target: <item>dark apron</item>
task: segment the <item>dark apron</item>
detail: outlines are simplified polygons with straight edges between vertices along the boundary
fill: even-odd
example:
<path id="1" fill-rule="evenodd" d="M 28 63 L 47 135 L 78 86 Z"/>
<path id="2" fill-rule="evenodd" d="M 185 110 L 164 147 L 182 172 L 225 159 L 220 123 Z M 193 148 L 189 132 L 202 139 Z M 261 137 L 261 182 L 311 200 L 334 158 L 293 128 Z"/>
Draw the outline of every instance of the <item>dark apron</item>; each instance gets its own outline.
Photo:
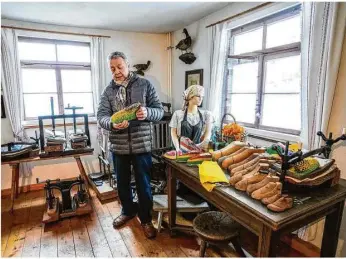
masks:
<path id="1" fill-rule="evenodd" d="M 201 135 L 202 137 L 202 132 L 204 125 L 203 117 L 200 111 L 198 110 L 199 115 L 200 119 L 199 123 L 193 126 L 187 121 L 187 110 L 186 108 L 184 115 L 183 121 L 181 123 L 181 132 L 180 137 L 186 137 L 193 141 L 196 144 L 200 143 Z"/>
<path id="2" fill-rule="evenodd" d="M 191 125 L 187 120 L 187 110 L 186 108 L 183 120 L 181 123 L 181 132 L 180 137 L 187 137 L 191 140 L 196 144 L 200 143 L 200 141 L 202 134 L 204 124 L 203 117 L 200 111 L 198 110 L 199 115 L 200 119 L 199 123 L 194 126 Z M 200 204 L 204 202 L 205 200 L 185 186 L 185 185 L 177 181 L 177 195 L 193 204 Z M 180 143 L 180 139 L 179 137 L 179 141 Z"/>

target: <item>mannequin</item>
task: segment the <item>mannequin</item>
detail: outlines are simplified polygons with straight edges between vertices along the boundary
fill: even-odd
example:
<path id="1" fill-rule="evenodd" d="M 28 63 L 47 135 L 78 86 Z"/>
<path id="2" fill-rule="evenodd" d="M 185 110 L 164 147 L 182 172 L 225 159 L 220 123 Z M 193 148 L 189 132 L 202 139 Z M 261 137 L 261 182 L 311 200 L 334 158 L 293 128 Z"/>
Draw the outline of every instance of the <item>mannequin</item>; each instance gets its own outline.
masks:
<path id="1" fill-rule="evenodd" d="M 173 115 L 170 123 L 171 131 L 171 135 L 173 144 L 177 153 L 182 153 L 183 151 L 180 146 L 180 137 L 186 137 L 192 140 L 198 146 L 203 148 L 203 146 L 208 145 L 211 136 L 211 132 L 213 121 L 213 117 L 209 111 L 199 109 L 198 107 L 200 106 L 203 100 L 204 94 L 204 90 L 203 86 L 197 85 L 192 85 L 184 91 L 183 96 L 183 106 L 181 110 L 175 111 Z"/>
<path id="2" fill-rule="evenodd" d="M 204 90 L 203 86 L 197 85 L 192 85 L 185 90 L 183 94 L 183 108 L 174 112 L 170 124 L 172 141 L 177 154 L 181 154 L 186 151 L 180 144 L 180 137 L 186 137 L 193 141 L 193 143 L 205 150 L 210 141 L 212 125 L 214 120 L 211 112 L 197 108 L 202 104 L 204 94 Z M 183 184 L 178 182 L 177 195 L 184 198 L 184 199 L 196 204 L 204 202 L 204 200 L 198 195 L 189 189 Z"/>

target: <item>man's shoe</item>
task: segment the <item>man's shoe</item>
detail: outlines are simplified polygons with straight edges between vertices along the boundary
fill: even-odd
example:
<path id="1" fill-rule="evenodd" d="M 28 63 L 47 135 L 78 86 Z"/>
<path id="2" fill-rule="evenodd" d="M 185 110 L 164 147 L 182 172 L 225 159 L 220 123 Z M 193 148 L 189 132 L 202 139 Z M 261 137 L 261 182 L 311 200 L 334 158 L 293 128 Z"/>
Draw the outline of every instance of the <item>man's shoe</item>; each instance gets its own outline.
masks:
<path id="1" fill-rule="evenodd" d="M 146 237 L 149 239 L 155 238 L 157 233 L 157 230 L 156 230 L 151 222 L 143 224 L 142 225 L 143 231 Z"/>
<path id="2" fill-rule="evenodd" d="M 130 220 L 136 216 L 128 216 L 121 214 L 119 216 L 115 218 L 113 222 L 113 226 L 114 228 L 118 228 L 120 227 Z"/>

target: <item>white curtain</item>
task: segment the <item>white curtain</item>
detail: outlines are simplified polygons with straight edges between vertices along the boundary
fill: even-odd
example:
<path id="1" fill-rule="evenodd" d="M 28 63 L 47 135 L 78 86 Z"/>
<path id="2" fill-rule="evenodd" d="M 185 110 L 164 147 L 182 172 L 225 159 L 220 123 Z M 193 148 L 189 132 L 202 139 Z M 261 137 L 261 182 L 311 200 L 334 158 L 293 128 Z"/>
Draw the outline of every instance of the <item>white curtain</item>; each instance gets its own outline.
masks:
<path id="1" fill-rule="evenodd" d="M 207 102 L 206 106 L 207 110 L 211 111 L 214 116 L 216 126 L 220 125 L 221 118 L 222 114 L 222 108 L 221 103 L 224 79 L 224 74 L 226 57 L 227 49 L 227 32 L 226 28 L 225 23 L 221 23 L 208 28 L 208 41 L 210 48 L 210 74 L 211 72 L 209 88 L 207 92 Z"/>
<path id="2" fill-rule="evenodd" d="M 344 3 L 332 2 L 304 2 L 302 10 L 303 12 L 303 25 L 302 51 L 302 98 L 303 108 L 302 135 L 301 135 L 304 146 L 309 149 L 313 149 L 321 146 L 321 139 L 315 134 L 319 131 L 326 133 L 328 125 L 334 95 L 340 60 L 345 29 L 346 17 L 346 6 Z"/>
<path id="3" fill-rule="evenodd" d="M 106 56 L 104 48 L 105 42 L 105 38 L 103 37 L 91 37 L 91 66 L 92 84 L 94 96 L 94 105 L 95 109 L 97 109 L 99 98 L 103 90 L 106 86 L 106 68 L 107 70 L 106 63 Z"/>
<path id="4" fill-rule="evenodd" d="M 25 133 L 22 123 L 24 119 L 23 97 L 21 83 L 21 73 L 19 60 L 17 35 L 14 29 L 1 29 L 1 82 L 4 94 L 4 101 L 8 112 L 8 116 L 13 133 L 14 141 L 27 141 L 28 139 Z M 21 163 L 20 170 L 20 177 L 29 177 L 32 173 L 32 168 L 30 163 Z"/>
<path id="5" fill-rule="evenodd" d="M 97 109 L 101 93 L 106 86 L 106 69 L 108 69 L 106 65 L 107 64 L 106 55 L 105 50 L 104 52 L 105 38 L 103 37 L 91 37 L 91 64 L 92 84 L 94 95 L 94 102 L 95 112 Z M 109 158 L 108 139 L 109 131 L 102 129 L 98 124 L 97 129 L 97 137 L 99 146 L 102 146 L 106 152 L 106 158 L 110 159 Z M 98 151 L 101 152 L 101 150 Z"/>
<path id="6" fill-rule="evenodd" d="M 346 4 L 334 2 L 304 2 L 302 10 L 303 15 L 302 24 L 302 35 L 303 35 L 301 52 L 302 58 L 302 104 L 303 110 L 302 133 L 301 137 L 305 148 L 311 149 L 318 148 L 321 144 L 321 139 L 316 135 L 317 131 L 321 131 L 327 134 L 328 123 L 332 106 L 339 66 L 345 30 L 346 18 Z M 298 236 L 307 241 L 315 239 L 317 233 L 322 233 L 321 224 L 315 224 L 308 228 L 303 228 L 298 231 Z"/>
<path id="7" fill-rule="evenodd" d="M 1 29 L 1 52 L 2 54 L 1 59 L 2 63 L 1 74 L 2 85 L 5 99 L 5 104 L 8 111 L 8 116 L 13 132 L 14 138 L 16 141 L 20 141 L 24 139 L 24 131 L 21 123 L 24 118 L 23 111 L 22 98 L 21 83 L 20 72 L 21 74 L 18 54 L 17 41 L 17 37 L 16 32 L 12 29 Z"/>

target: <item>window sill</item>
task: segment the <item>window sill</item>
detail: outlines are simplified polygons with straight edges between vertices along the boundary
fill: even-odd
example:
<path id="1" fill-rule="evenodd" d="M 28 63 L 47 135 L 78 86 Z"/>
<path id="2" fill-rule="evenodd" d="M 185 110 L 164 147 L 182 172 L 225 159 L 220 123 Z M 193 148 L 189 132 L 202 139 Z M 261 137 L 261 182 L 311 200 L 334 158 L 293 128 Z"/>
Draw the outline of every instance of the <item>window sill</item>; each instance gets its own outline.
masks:
<path id="1" fill-rule="evenodd" d="M 293 142 L 299 142 L 301 141 L 300 136 L 277 132 L 264 130 L 260 129 L 256 129 L 247 127 L 245 127 L 246 131 L 250 134 L 255 138 L 258 137 L 270 140 L 273 142 L 284 142 L 288 141 Z"/>
<path id="2" fill-rule="evenodd" d="M 30 120 L 26 121 L 23 121 L 22 124 L 25 130 L 26 129 L 39 128 L 39 121 L 37 120 Z M 64 123 L 62 119 L 56 119 L 55 122 L 55 126 L 58 127 L 63 127 L 64 125 Z M 96 117 L 89 117 L 88 120 L 89 125 L 92 124 L 96 124 L 97 122 L 97 121 Z M 52 125 L 51 120 L 44 120 L 44 127 L 51 127 Z M 84 123 L 84 122 L 83 118 L 76 118 L 76 121 L 77 125 L 83 125 Z M 66 122 L 66 126 L 73 126 L 73 120 L 71 119 L 66 119 L 65 124 Z"/>

